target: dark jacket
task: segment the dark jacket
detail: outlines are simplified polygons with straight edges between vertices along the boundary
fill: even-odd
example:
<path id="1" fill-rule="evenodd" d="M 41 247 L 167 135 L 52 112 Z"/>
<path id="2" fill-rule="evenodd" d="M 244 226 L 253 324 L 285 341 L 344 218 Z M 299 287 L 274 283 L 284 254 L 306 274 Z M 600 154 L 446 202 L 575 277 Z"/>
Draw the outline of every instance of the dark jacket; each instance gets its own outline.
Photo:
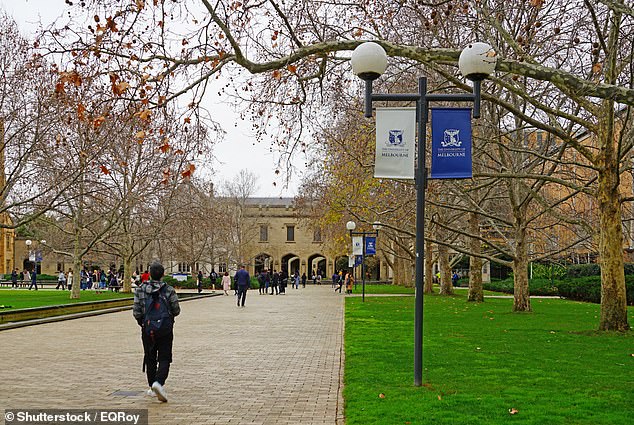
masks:
<path id="1" fill-rule="evenodd" d="M 250 287 L 250 276 L 248 272 L 244 269 L 240 269 L 235 275 L 234 277 L 234 281 L 238 286 L 245 287 Z"/>
<path id="2" fill-rule="evenodd" d="M 145 313 L 146 300 L 163 287 L 165 287 L 165 295 L 168 301 L 170 312 L 174 318 L 180 314 L 180 308 L 178 298 L 174 288 L 161 281 L 149 281 L 143 283 L 140 287 L 136 288 L 134 296 L 133 315 L 139 325 L 142 324 Z"/>

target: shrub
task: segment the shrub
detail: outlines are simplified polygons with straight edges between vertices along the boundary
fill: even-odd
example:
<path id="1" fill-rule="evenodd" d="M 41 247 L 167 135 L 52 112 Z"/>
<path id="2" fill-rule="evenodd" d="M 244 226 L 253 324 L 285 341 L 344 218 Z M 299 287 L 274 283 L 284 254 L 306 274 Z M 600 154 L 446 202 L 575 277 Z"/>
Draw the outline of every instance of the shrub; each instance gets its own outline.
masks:
<path id="1" fill-rule="evenodd" d="M 601 303 L 601 281 L 600 276 L 591 276 L 589 277 L 574 279 L 567 279 L 558 283 L 559 295 L 566 298 L 574 300 L 597 303 Z M 626 278 L 626 297 L 628 305 L 634 305 L 634 276 L 628 275 Z"/>
<path id="2" fill-rule="evenodd" d="M 532 268 L 532 277 L 535 279 L 561 279 L 566 277 L 567 273 L 567 269 L 561 265 L 550 263 L 541 264 L 539 263 L 533 263 Z"/>
<path id="3" fill-rule="evenodd" d="M 550 296 L 554 296 L 558 295 L 558 287 L 552 285 L 550 279 L 533 279 L 529 281 L 529 291 L 530 295 Z M 505 279 L 507 280 L 495 281 L 484 284 L 484 289 L 499 292 L 512 294 L 514 291 L 514 283 L 513 279 Z"/>
<path id="4" fill-rule="evenodd" d="M 600 276 L 600 268 L 599 264 L 595 263 L 591 263 L 587 264 L 583 264 L 573 265 L 567 267 L 567 278 L 575 278 L 589 276 Z"/>

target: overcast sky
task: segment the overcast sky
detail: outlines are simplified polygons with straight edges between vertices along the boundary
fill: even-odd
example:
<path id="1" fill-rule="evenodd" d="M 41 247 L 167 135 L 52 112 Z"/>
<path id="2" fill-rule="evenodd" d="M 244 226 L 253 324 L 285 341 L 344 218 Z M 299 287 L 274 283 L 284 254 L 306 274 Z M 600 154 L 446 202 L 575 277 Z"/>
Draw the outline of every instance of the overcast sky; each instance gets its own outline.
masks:
<path id="1" fill-rule="evenodd" d="M 231 180 L 242 169 L 246 168 L 258 175 L 258 186 L 255 196 L 268 196 L 272 197 L 296 195 L 299 177 L 295 176 L 292 180 L 288 190 L 282 189 L 283 183 L 282 178 L 275 175 L 275 157 L 270 152 L 270 147 L 268 143 L 256 143 L 249 131 L 249 123 L 242 123 L 230 104 L 224 103 L 204 105 L 209 109 L 214 111 L 214 119 L 221 123 L 227 134 L 225 141 L 215 147 L 214 154 L 222 162 L 214 166 L 216 173 L 213 182 L 218 185 L 224 180 Z M 15 19 L 24 35 L 28 36 L 36 30 L 40 21 L 46 26 L 57 18 L 67 19 L 66 12 L 66 5 L 64 0 L 0 0 L 0 7 Z M 277 186 L 272 185 L 276 182 Z"/>

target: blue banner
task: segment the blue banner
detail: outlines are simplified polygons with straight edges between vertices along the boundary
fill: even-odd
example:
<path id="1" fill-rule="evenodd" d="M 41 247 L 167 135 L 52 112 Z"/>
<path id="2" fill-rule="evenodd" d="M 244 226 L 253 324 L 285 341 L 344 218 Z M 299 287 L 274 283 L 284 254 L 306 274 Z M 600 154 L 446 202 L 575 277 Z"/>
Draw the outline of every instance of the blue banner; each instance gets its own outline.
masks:
<path id="1" fill-rule="evenodd" d="M 363 262 L 363 256 L 361 255 L 356 255 L 355 258 L 355 263 L 354 265 L 355 267 L 361 265 Z"/>
<path id="2" fill-rule="evenodd" d="M 471 108 L 432 108 L 432 146 L 431 179 L 456 179 L 472 177 L 472 143 L 471 120 Z"/>
<path id="3" fill-rule="evenodd" d="M 376 237 L 367 237 L 366 235 L 365 240 L 365 254 L 368 255 L 376 255 Z"/>

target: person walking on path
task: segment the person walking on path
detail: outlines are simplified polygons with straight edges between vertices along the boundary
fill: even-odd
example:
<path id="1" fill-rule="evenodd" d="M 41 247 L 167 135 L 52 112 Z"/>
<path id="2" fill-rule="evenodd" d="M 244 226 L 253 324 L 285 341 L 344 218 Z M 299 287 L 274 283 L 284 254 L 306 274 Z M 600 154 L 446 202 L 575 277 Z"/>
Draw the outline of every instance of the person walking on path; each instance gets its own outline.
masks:
<path id="1" fill-rule="evenodd" d="M 35 267 L 30 275 L 31 283 L 28 289 L 31 290 L 32 286 L 33 288 L 34 286 L 35 290 L 38 290 L 37 283 L 37 272 Z"/>
<path id="2" fill-rule="evenodd" d="M 333 273 L 332 278 L 332 282 L 331 287 L 337 289 L 337 288 L 339 281 L 339 276 L 335 269 L 335 271 Z"/>
<path id="3" fill-rule="evenodd" d="M 210 276 L 209 276 L 212 289 L 212 293 L 215 293 L 217 280 L 218 274 L 216 273 L 214 268 L 211 269 Z"/>
<path id="4" fill-rule="evenodd" d="M 345 279 L 346 285 L 346 293 L 348 294 L 352 294 L 353 290 L 354 282 L 354 278 L 352 273 L 348 273 Z"/>
<path id="5" fill-rule="evenodd" d="M 197 285 L 198 293 L 200 293 L 202 292 L 203 274 L 201 270 L 199 270 L 197 276 Z"/>
<path id="6" fill-rule="evenodd" d="M 150 266 L 150 281 L 144 283 L 135 290 L 133 309 L 133 315 L 141 329 L 144 352 L 144 368 L 146 372 L 147 381 L 150 388 L 146 394 L 151 395 L 156 395 L 160 401 L 167 402 L 167 396 L 164 386 L 169 373 L 170 365 L 172 361 L 173 329 L 174 318 L 180 314 L 180 308 L 178 298 L 174 288 L 161 281 L 164 274 L 164 267 L 156 260 Z"/>
<path id="7" fill-rule="evenodd" d="M 270 270 L 265 270 L 265 274 L 264 278 L 265 282 L 265 289 L 264 294 L 266 295 L 268 294 L 268 290 L 270 286 L 271 282 L 271 277 L 269 271 Z"/>
<path id="8" fill-rule="evenodd" d="M 262 295 L 264 291 L 265 287 L 265 283 L 264 272 L 263 270 L 257 277 L 259 285 L 259 286 L 258 290 L 260 295 Z"/>
<path id="9" fill-rule="evenodd" d="M 241 264 L 240 270 L 235 274 L 234 279 L 236 285 L 237 291 L 237 307 L 245 307 L 245 303 L 247 291 L 250 285 L 250 277 L 249 273 L 245 270 L 245 266 Z"/>
<path id="10" fill-rule="evenodd" d="M 280 279 L 280 275 L 279 274 L 275 269 L 272 277 L 271 288 L 271 295 L 274 295 L 274 291 L 276 296 L 279 294 L 278 289 L 278 287 Z"/>
<path id="11" fill-rule="evenodd" d="M 300 280 L 300 276 L 298 271 L 296 271 L 294 277 L 294 281 L 295 289 L 298 289 L 299 287 Z"/>
<path id="12" fill-rule="evenodd" d="M 67 276 L 67 286 L 69 291 L 72 290 L 73 278 L 73 274 L 72 269 L 69 269 Z"/>
<path id="13" fill-rule="evenodd" d="M 65 290 L 66 288 L 66 277 L 63 270 L 60 270 L 59 273 L 58 279 L 58 283 L 55 289 L 60 289 Z"/>
<path id="14" fill-rule="evenodd" d="M 222 284 L 225 295 L 229 296 L 228 292 L 231 288 L 231 279 L 228 272 L 225 272 L 223 277 L 222 278 Z"/>
<path id="15" fill-rule="evenodd" d="M 18 276 L 17 269 L 13 269 L 11 274 L 12 290 L 13 288 L 17 289 L 18 287 Z"/>
<path id="16" fill-rule="evenodd" d="M 306 286 L 307 276 L 305 272 L 304 272 L 301 277 L 301 279 L 302 287 L 305 288 Z"/>

